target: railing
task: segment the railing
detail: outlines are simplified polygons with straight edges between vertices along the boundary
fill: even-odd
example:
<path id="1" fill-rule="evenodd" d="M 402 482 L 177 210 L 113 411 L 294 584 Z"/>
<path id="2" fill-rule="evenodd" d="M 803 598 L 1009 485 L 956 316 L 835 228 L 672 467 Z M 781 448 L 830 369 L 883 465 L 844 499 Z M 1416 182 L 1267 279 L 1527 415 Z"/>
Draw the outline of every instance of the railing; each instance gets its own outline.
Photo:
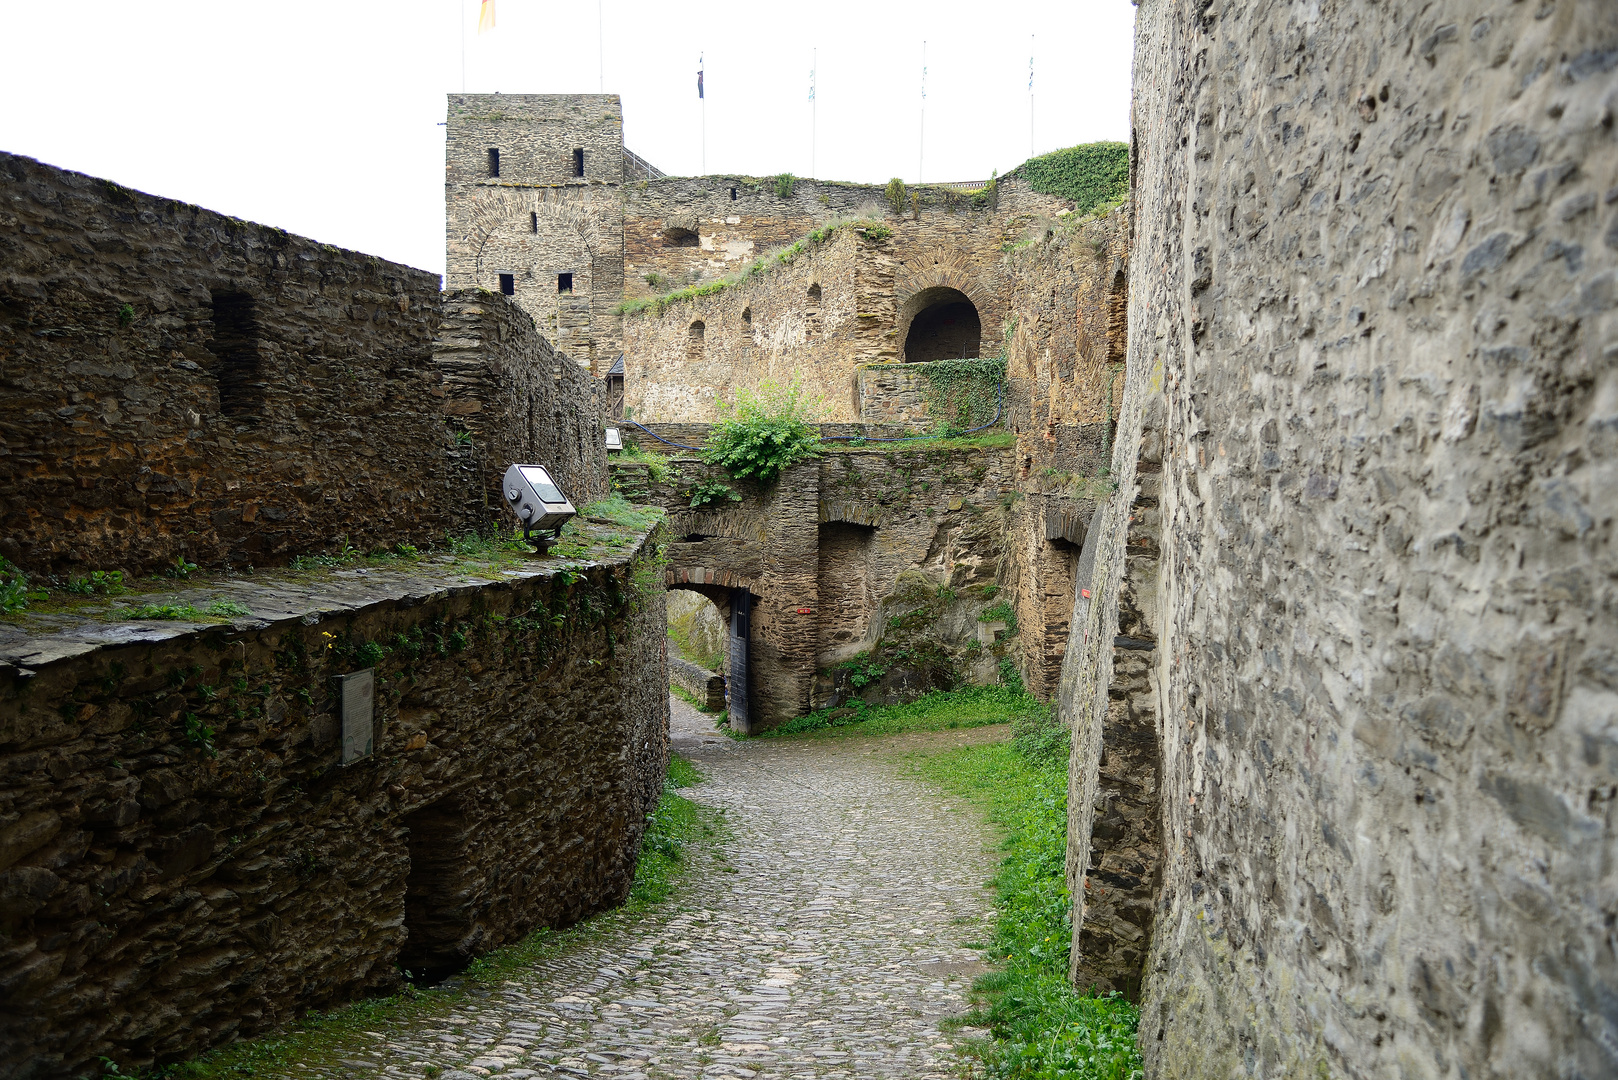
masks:
<path id="1" fill-rule="evenodd" d="M 971 191 L 983 188 L 988 185 L 988 180 L 981 181 L 928 182 L 916 185 L 920 187 L 938 187 L 961 191 Z"/>
<path id="2" fill-rule="evenodd" d="M 660 170 L 626 147 L 623 152 L 624 160 L 624 182 L 664 178 L 667 174 Z"/>

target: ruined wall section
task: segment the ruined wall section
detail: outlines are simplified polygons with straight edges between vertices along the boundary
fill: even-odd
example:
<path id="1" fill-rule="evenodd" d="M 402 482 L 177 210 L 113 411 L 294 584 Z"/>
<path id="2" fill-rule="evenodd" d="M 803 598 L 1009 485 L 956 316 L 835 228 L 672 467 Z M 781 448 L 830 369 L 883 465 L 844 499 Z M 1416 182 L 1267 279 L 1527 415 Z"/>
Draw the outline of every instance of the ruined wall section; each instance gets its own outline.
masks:
<path id="1" fill-rule="evenodd" d="M 623 298 L 624 278 L 622 109 L 617 95 L 455 95 L 449 95 L 446 150 L 446 287 L 502 290 L 501 274 L 512 277 L 513 297 L 563 353 L 598 376 L 604 375 L 622 350 L 616 306 Z M 574 176 L 575 150 L 584 153 L 584 176 Z M 499 152 L 498 176 L 491 176 L 491 149 Z M 562 274 L 572 275 L 565 289 Z"/>
<path id="2" fill-rule="evenodd" d="M 1141 1041 L 1149 1074 L 1167 1077 L 1333 1075 L 1604 1076 L 1618 1071 L 1613 1015 L 1617 761 L 1613 521 L 1615 474 L 1618 176 L 1618 11 L 1605 4 L 1440 3 L 1428 5 L 1227 6 L 1142 0 L 1136 58 L 1135 202 L 1139 216 L 1131 285 L 1129 388 L 1118 442 L 1160 386 L 1165 430 L 1157 683 L 1161 696 L 1166 869 L 1146 975 Z M 1081 723 L 1071 806 L 1089 812 L 1082 766 L 1093 726 Z"/>
<path id="3" fill-rule="evenodd" d="M 203 565 L 275 565 L 296 554 L 350 542 L 365 547 L 438 538 L 452 523 L 438 373 L 432 364 L 432 334 L 440 311 L 436 276 L 7 154 L 0 154 L 0 446 L 0 553 L 32 573 L 149 572 L 182 556 Z"/>
<path id="4" fill-rule="evenodd" d="M 27 625 L 0 630 L 0 864 L 0 1054 L 9 1076 L 81 1076 L 106 1055 L 127 1071 L 187 1058 L 221 1043 L 274 1028 L 309 1010 L 400 989 L 400 969 L 443 971 L 540 926 L 564 926 L 627 897 L 646 819 L 659 797 L 668 757 L 663 590 L 643 585 L 661 534 L 616 534 L 568 579 L 520 569 L 493 582 L 447 568 L 377 566 L 316 579 L 265 574 L 229 583 L 229 595 L 255 613 L 225 625 L 87 623 L 75 636 L 59 617 L 31 635 Z M 342 720 L 332 676 L 367 670 L 375 676 L 371 755 L 342 766 Z"/>
<path id="5" fill-rule="evenodd" d="M 509 526 L 512 519 L 499 489 L 505 470 L 514 462 L 542 463 L 577 507 L 608 496 L 610 490 L 604 435 L 605 386 L 555 351 L 537 331 L 529 314 L 502 296 L 465 289 L 444 295 L 443 319 L 434 342 L 434 362 L 443 377 L 443 413 L 469 441 L 464 467 L 470 471 L 459 489 L 462 517 L 468 527 Z"/>
<path id="6" fill-rule="evenodd" d="M 882 315 L 867 310 L 882 303 L 863 288 L 866 261 L 887 261 L 892 240 L 873 240 L 853 229 L 840 229 L 827 241 L 809 248 L 790 262 L 717 294 L 674 303 L 660 313 L 650 310 L 625 316 L 625 406 L 638 421 L 713 422 L 717 417 L 716 402 L 732 398 L 737 387 L 755 387 L 766 378 L 785 383 L 797 373 L 810 393 L 825 398 L 827 420 L 851 421 L 860 419 L 855 393 L 859 365 L 881 359 L 888 347 Z M 812 300 L 809 291 L 818 285 L 820 298 Z"/>

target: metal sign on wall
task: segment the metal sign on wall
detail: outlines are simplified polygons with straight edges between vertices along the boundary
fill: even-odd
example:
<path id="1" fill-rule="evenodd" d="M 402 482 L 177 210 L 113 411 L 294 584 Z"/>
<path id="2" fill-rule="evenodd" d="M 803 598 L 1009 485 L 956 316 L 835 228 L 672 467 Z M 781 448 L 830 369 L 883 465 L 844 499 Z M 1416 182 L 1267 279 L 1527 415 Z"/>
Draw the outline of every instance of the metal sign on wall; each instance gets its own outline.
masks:
<path id="1" fill-rule="evenodd" d="M 334 677 L 339 705 L 342 755 L 341 764 L 348 765 L 371 755 L 373 748 L 374 722 L 374 669 L 369 669 L 356 673 Z"/>

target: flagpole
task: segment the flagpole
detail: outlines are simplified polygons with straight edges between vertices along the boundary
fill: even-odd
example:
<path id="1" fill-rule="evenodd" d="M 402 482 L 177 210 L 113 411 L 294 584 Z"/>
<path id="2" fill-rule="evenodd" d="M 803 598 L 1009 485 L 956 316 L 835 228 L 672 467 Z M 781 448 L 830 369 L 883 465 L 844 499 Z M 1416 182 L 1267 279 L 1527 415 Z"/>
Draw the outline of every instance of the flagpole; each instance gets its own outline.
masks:
<path id="1" fill-rule="evenodd" d="M 598 0 L 598 66 L 599 92 L 604 94 L 604 42 L 603 31 L 602 0 Z"/>
<path id="2" fill-rule="evenodd" d="M 1034 70 L 1034 35 L 1030 34 L 1030 43 L 1029 86 L 1030 120 L 1030 159 L 1034 156 L 1035 143 L 1034 136 L 1034 92 L 1033 88 Z"/>
<path id="3" fill-rule="evenodd" d="M 811 168 L 810 175 L 812 179 L 817 176 L 816 163 L 817 141 L 817 111 L 818 107 L 817 92 L 817 49 L 812 49 L 811 85 L 810 90 L 811 114 Z"/>
<path id="4" fill-rule="evenodd" d="M 925 129 L 926 73 L 926 40 L 922 44 L 922 65 L 920 127 L 918 154 L 918 185 L 922 184 L 923 176 Z"/>

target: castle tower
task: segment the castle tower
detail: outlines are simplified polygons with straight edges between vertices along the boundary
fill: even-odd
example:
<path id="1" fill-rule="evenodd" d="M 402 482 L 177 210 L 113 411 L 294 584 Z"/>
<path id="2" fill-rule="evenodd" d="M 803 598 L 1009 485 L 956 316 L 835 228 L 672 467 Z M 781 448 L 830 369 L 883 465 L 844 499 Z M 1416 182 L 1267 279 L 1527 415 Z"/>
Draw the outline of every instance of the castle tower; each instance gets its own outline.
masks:
<path id="1" fill-rule="evenodd" d="M 480 287 L 512 296 L 562 352 L 596 375 L 604 375 L 621 352 L 620 317 L 613 312 L 623 295 L 624 263 L 622 189 L 627 169 L 642 179 L 663 175 L 624 150 L 619 95 L 545 95 L 453 94 L 448 97 L 446 163 L 446 288 Z"/>

